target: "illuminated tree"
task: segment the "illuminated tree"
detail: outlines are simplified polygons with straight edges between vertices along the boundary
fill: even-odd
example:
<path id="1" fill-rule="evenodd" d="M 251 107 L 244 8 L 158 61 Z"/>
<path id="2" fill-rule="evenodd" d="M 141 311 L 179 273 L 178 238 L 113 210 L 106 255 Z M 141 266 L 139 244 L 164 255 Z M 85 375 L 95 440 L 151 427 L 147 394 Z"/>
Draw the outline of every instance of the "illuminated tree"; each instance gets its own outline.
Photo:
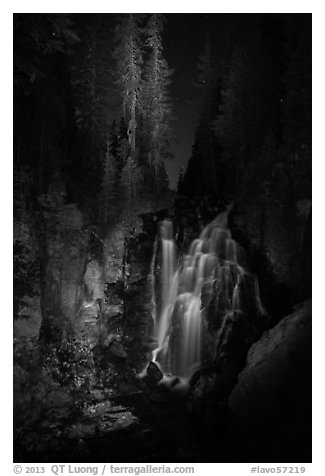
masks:
<path id="1" fill-rule="evenodd" d="M 163 51 L 161 34 L 163 29 L 163 16 L 159 14 L 152 14 L 149 19 L 146 29 L 146 45 L 148 49 L 148 54 L 144 69 L 142 93 L 142 102 L 144 121 L 144 126 L 147 139 L 147 147 L 149 159 L 149 163 L 156 169 L 160 163 L 160 159 L 166 156 L 171 139 L 171 107 L 168 93 L 168 89 L 172 72 L 168 67 L 167 61 L 163 57 Z"/>
<path id="2" fill-rule="evenodd" d="M 128 14 L 120 18 L 120 23 L 116 26 L 115 35 L 116 46 L 114 51 L 114 55 L 116 62 L 116 82 L 120 89 L 120 95 L 122 99 L 122 114 L 126 121 L 127 127 L 127 134 L 130 147 L 131 158 L 135 159 L 137 126 L 137 111 L 140 105 L 139 100 L 141 85 L 142 59 L 141 36 L 141 30 L 139 24 L 141 19 L 140 15 Z"/>

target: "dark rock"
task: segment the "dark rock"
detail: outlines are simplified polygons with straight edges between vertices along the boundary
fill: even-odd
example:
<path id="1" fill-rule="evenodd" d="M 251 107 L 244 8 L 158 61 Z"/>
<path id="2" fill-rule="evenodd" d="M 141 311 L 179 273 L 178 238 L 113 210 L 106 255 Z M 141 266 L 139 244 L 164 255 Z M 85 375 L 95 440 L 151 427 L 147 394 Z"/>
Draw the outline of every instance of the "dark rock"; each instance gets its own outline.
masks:
<path id="1" fill-rule="evenodd" d="M 259 461 L 311 461 L 311 308 L 311 302 L 307 301 L 300 306 L 291 314 L 284 318 L 274 327 L 263 334 L 259 341 L 254 344 L 249 350 L 245 368 L 239 375 L 237 384 L 232 391 L 229 400 L 229 405 L 234 419 L 230 431 L 232 438 L 236 435 L 238 447 L 242 447 L 248 462 L 260 457 Z"/>
<path id="2" fill-rule="evenodd" d="M 158 339 L 152 336 L 148 336 L 147 338 L 143 339 L 143 340 L 142 344 L 144 348 L 149 350 L 150 351 L 154 350 L 157 348 L 158 344 Z"/>
<path id="3" fill-rule="evenodd" d="M 159 391 L 166 393 L 171 400 L 184 400 L 187 396 L 190 388 L 188 380 L 186 379 L 173 376 L 165 375 L 163 379 L 159 383 Z"/>
<path id="4" fill-rule="evenodd" d="M 152 392 L 151 392 L 149 397 L 152 402 L 159 403 L 168 403 L 172 401 L 172 398 L 171 393 L 165 390 L 163 392 L 161 388 L 158 389 L 160 390 L 156 390 Z"/>
<path id="5" fill-rule="evenodd" d="M 124 318 L 123 333 L 127 344 L 128 362 L 137 372 L 141 372 L 151 358 L 150 352 L 154 346 L 152 341 L 149 346 L 153 328 L 152 289 L 152 284 L 149 276 L 154 247 L 154 243 L 156 238 L 156 228 L 152 234 L 148 233 L 133 234 L 126 240 L 125 249 L 125 276 L 123 294 L 123 306 Z"/>
<path id="6" fill-rule="evenodd" d="M 210 428 L 217 424 L 220 425 L 221 423 L 225 424 L 225 418 L 228 416 L 229 412 L 226 404 L 227 396 L 230 390 L 227 378 L 223 373 L 213 366 L 201 369 L 194 374 L 191 380 L 187 408 L 191 417 L 200 424 Z"/>
<path id="7" fill-rule="evenodd" d="M 116 340 L 113 340 L 109 347 L 109 352 L 115 356 L 116 357 L 121 359 L 125 359 L 127 358 L 127 354 L 124 348 L 122 343 Z"/>
<path id="8" fill-rule="evenodd" d="M 158 383 L 163 377 L 163 375 L 158 364 L 154 362 L 151 361 L 147 367 L 145 376 L 143 380 L 146 385 L 147 385 L 149 389 L 154 389 L 157 387 Z"/>
<path id="9" fill-rule="evenodd" d="M 216 330 L 211 325 L 206 335 L 206 354 L 208 365 L 196 371 L 191 378 L 188 405 L 189 414 L 210 426 L 219 423 L 225 424 L 227 418 L 221 417 L 229 415 L 227 408 L 227 399 L 237 380 L 238 374 L 244 366 L 248 349 L 258 338 L 269 323 L 268 316 L 259 314 L 254 305 L 248 307 L 248 312 L 232 312 L 220 317 L 221 326 Z M 208 323 L 219 318 L 213 300 L 206 310 L 206 318 Z M 212 354 L 215 358 L 211 359 Z"/>
<path id="10" fill-rule="evenodd" d="M 157 382 L 159 382 L 163 376 L 163 375 L 157 363 L 151 361 L 148 366 L 147 370 L 147 374 L 149 378 Z"/>

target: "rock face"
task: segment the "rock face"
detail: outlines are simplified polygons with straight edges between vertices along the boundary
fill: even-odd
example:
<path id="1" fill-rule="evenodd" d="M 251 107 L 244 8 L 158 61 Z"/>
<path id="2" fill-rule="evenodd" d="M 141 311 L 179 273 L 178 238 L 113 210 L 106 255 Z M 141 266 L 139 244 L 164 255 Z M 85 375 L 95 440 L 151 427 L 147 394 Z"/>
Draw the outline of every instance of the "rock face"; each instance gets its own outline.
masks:
<path id="1" fill-rule="evenodd" d="M 83 218 L 81 213 L 74 204 L 53 204 L 53 196 L 48 204 L 44 212 L 45 222 L 45 231 L 43 255 L 43 267 L 41 293 L 42 317 L 41 335 L 47 340 L 54 342 L 59 342 L 73 333 L 76 322 L 76 317 L 82 298 L 83 289 L 82 284 L 83 276 L 86 268 L 87 252 L 86 253 L 89 237 L 83 226 Z"/>
<path id="2" fill-rule="evenodd" d="M 238 436 L 237 445 L 242 448 L 242 454 L 246 461 L 272 461 L 282 462 L 287 461 L 310 461 L 311 451 L 311 301 L 306 301 L 291 314 L 282 319 L 276 326 L 265 332 L 259 340 L 249 350 L 245 367 L 238 377 L 238 382 L 232 391 L 228 402 L 233 418 L 230 430 L 232 435 Z"/>
<path id="3" fill-rule="evenodd" d="M 260 335 L 267 325 L 268 319 L 266 315 L 233 313 L 226 317 L 223 327 L 216 332 L 212 330 L 209 337 L 210 341 L 214 335 L 218 341 L 215 359 L 207 361 L 207 364 L 196 372 L 191 379 L 188 403 L 188 409 L 191 415 L 206 425 L 209 429 L 217 425 L 224 425 L 227 420 L 228 411 L 227 406 L 227 399 L 232 389 L 236 383 L 238 374 L 244 366 L 247 353 L 250 346 Z M 215 309 L 210 307 L 209 313 Z"/>
<path id="4" fill-rule="evenodd" d="M 141 372 L 151 359 L 151 354 L 152 346 L 151 337 L 153 333 L 153 315 L 152 292 L 150 278 L 150 269 L 156 232 L 150 234 L 145 228 L 142 234 L 131 236 L 126 243 L 126 253 L 125 258 L 126 268 L 125 272 L 124 301 L 124 341 L 127 349 L 129 362 L 136 372 Z"/>
<path id="5" fill-rule="evenodd" d="M 155 344 L 151 340 L 153 322 L 150 284 L 148 277 L 156 233 L 156 217 L 152 214 L 146 213 L 143 230 L 140 219 L 134 220 L 133 228 L 122 220 L 97 227 L 90 226 L 84 214 L 72 203 L 66 203 L 65 187 L 61 181 L 49 187 L 49 192 L 41 197 L 38 218 L 39 249 L 35 250 L 30 217 L 24 209 L 19 221 L 17 220 L 15 233 L 17 277 L 16 294 L 17 298 L 15 330 L 15 337 L 39 337 L 46 343 L 58 345 L 66 341 L 75 342 L 90 349 L 94 354 L 99 375 L 105 379 L 112 373 L 123 379 L 125 374 L 129 375 L 141 372 L 151 358 L 151 353 Z M 34 264 L 40 269 L 37 276 L 31 275 Z M 23 285 L 27 277 L 30 281 L 30 289 Z"/>
<path id="6" fill-rule="evenodd" d="M 41 313 L 40 290 L 39 261 L 39 249 L 37 237 L 33 225 L 34 217 L 31 211 L 26 210 L 26 206 L 22 199 L 20 207 L 21 212 L 14 217 L 14 252 L 13 256 L 14 280 L 14 299 L 13 303 L 14 311 L 14 337 L 18 338 L 23 337 L 27 337 L 31 338 L 39 335 L 42 318 Z"/>

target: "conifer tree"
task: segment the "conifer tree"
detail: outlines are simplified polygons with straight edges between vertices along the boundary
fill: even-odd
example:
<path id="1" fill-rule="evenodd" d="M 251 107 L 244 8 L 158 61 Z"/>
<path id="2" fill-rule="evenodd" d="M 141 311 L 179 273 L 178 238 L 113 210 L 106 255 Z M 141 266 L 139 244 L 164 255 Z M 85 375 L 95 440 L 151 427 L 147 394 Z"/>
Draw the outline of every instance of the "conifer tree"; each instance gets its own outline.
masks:
<path id="1" fill-rule="evenodd" d="M 142 57 L 140 20 L 142 16 L 131 14 L 127 14 L 122 17 L 120 23 L 116 26 L 115 35 L 116 47 L 114 51 L 114 55 L 116 62 L 117 85 L 119 86 L 122 100 L 122 114 L 126 121 L 128 141 L 129 141 L 131 158 L 135 159 L 137 126 L 137 111 L 140 106 L 139 100 L 141 85 Z"/>
<path id="2" fill-rule="evenodd" d="M 208 94 L 214 86 L 215 82 L 215 60 L 212 54 L 211 47 L 210 37 L 209 33 L 207 33 L 203 50 L 198 60 L 197 65 L 197 78 L 193 82 L 194 86 L 207 89 Z"/>
<path id="3" fill-rule="evenodd" d="M 76 124 L 80 132 L 88 137 L 91 144 L 91 159 L 98 162 L 100 148 L 105 144 L 107 131 L 109 127 L 109 121 L 110 111 L 112 107 L 113 90 L 114 86 L 112 80 L 110 72 L 111 59 L 107 52 L 107 47 L 108 35 L 107 26 L 103 18 L 95 14 L 87 16 L 87 24 L 83 25 L 83 40 L 80 45 L 78 50 L 72 61 L 71 70 L 71 81 L 72 91 L 75 101 L 74 111 Z"/>
<path id="4" fill-rule="evenodd" d="M 134 161 L 131 156 L 129 156 L 123 168 L 121 175 L 120 184 L 120 188 L 122 195 L 122 199 L 124 207 L 127 213 L 131 211 L 136 208 L 139 192 L 141 181 L 141 175 L 139 169 Z"/>
<path id="5" fill-rule="evenodd" d="M 168 67 L 167 61 L 163 57 L 163 49 L 161 36 L 163 28 L 163 16 L 159 14 L 152 14 L 149 19 L 146 30 L 146 45 L 148 49 L 148 55 L 144 70 L 142 94 L 142 103 L 144 119 L 144 125 L 147 137 L 148 146 L 149 163 L 156 168 L 158 167 L 162 158 L 166 156 L 171 139 L 171 108 L 168 93 L 168 88 L 172 72 Z"/>
<path id="6" fill-rule="evenodd" d="M 157 167 L 156 178 L 156 186 L 158 195 L 162 195 L 168 193 L 169 189 L 169 177 L 165 167 L 164 161 L 160 161 Z"/>
<path id="7" fill-rule="evenodd" d="M 120 120 L 119 127 L 118 135 L 119 147 L 119 168 L 122 169 L 126 163 L 127 159 L 130 155 L 130 146 L 128 138 L 126 121 L 124 117 L 122 116 Z"/>
<path id="8" fill-rule="evenodd" d="M 183 193 L 184 183 L 184 169 L 182 166 L 178 174 L 177 189 L 177 193 L 181 194 Z"/>
<path id="9" fill-rule="evenodd" d="M 122 159 L 121 150 L 120 136 L 116 120 L 113 120 L 113 121 L 110 127 L 109 136 L 110 149 L 110 153 L 115 160 L 117 167 L 117 172 L 120 173 L 124 165 L 124 163 Z"/>

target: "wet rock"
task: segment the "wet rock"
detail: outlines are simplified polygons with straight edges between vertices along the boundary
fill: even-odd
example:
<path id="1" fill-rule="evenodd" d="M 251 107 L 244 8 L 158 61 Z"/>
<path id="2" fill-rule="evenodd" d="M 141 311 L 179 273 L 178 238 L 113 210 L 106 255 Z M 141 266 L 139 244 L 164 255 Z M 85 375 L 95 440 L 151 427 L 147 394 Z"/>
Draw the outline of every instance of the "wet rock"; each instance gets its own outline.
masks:
<path id="1" fill-rule="evenodd" d="M 163 374 L 158 364 L 154 362 L 151 361 L 148 366 L 146 372 L 146 374 L 143 380 L 147 386 L 151 389 L 156 387 L 159 381 L 163 378 Z"/>
<path id="2" fill-rule="evenodd" d="M 83 277 L 84 282 L 87 288 L 87 293 L 89 297 L 93 300 L 102 299 L 104 295 L 104 288 L 105 286 L 103 273 L 103 269 L 96 260 L 91 260 L 87 265 L 86 270 Z"/>
<path id="3" fill-rule="evenodd" d="M 126 249 L 125 260 L 127 264 L 127 273 L 125 281 L 124 298 L 124 310 L 125 322 L 124 333 L 128 340 L 128 359 L 130 364 L 135 368 L 137 372 L 141 372 L 150 359 L 150 353 L 148 347 L 148 342 L 152 334 L 153 324 L 152 289 L 152 284 L 149 278 L 151 263 L 156 235 L 151 236 L 144 233 L 133 236 L 127 240 Z"/>
<path id="4" fill-rule="evenodd" d="M 166 391 L 165 394 L 168 392 L 169 396 L 171 400 L 182 400 L 186 398 L 188 394 L 190 386 L 189 381 L 186 379 L 178 377 L 166 375 L 158 383 L 159 391 Z"/>
<path id="5" fill-rule="evenodd" d="M 206 361 L 210 363 L 195 372 L 191 378 L 188 403 L 188 410 L 191 415 L 209 426 L 216 424 L 225 425 L 229 414 L 227 407 L 227 399 L 237 380 L 238 374 L 244 367 L 248 350 L 253 342 L 257 340 L 269 323 L 269 317 L 258 312 L 255 301 L 243 311 L 221 312 L 214 304 L 215 296 L 205 311 L 205 317 L 208 323 L 220 321 L 219 327 L 209 326 L 206 335 L 206 349 L 204 349 Z"/>
<path id="6" fill-rule="evenodd" d="M 74 324 L 74 331 L 77 338 L 82 342 L 89 344 L 93 349 L 98 341 L 99 337 L 103 331 L 99 318 L 99 314 L 100 310 L 98 303 L 93 301 L 84 301 L 81 306 L 76 317 Z"/>
<path id="7" fill-rule="evenodd" d="M 106 400 L 106 401 L 86 407 L 83 413 L 85 420 L 80 422 L 78 425 L 74 425 L 68 432 L 68 437 L 73 438 L 88 438 L 99 433 L 106 433 L 118 430 L 123 429 L 138 422 L 138 419 L 125 407 L 118 405 L 113 405 L 110 401 Z"/>
<path id="8" fill-rule="evenodd" d="M 152 336 L 147 336 L 149 337 L 144 338 L 142 342 L 143 347 L 148 350 L 151 351 L 155 350 L 158 346 L 158 340 L 157 338 Z"/>
<path id="9" fill-rule="evenodd" d="M 86 416 L 94 418 L 96 417 L 100 417 L 110 411 L 112 406 L 110 401 L 106 401 L 87 406 L 83 413 Z"/>
<path id="10" fill-rule="evenodd" d="M 104 241 L 105 245 L 103 249 L 104 274 L 105 282 L 108 283 L 116 283 L 122 278 L 123 270 L 123 263 L 125 251 L 125 241 L 126 229 L 122 223 L 116 223 L 115 225 L 109 228 L 105 237 Z"/>
<path id="11" fill-rule="evenodd" d="M 98 425 L 99 432 L 105 433 L 113 431 L 120 430 L 124 429 L 138 423 L 138 418 L 134 416 L 131 412 L 127 411 L 121 413 L 111 414 L 107 415 L 107 418 L 100 421 Z"/>

